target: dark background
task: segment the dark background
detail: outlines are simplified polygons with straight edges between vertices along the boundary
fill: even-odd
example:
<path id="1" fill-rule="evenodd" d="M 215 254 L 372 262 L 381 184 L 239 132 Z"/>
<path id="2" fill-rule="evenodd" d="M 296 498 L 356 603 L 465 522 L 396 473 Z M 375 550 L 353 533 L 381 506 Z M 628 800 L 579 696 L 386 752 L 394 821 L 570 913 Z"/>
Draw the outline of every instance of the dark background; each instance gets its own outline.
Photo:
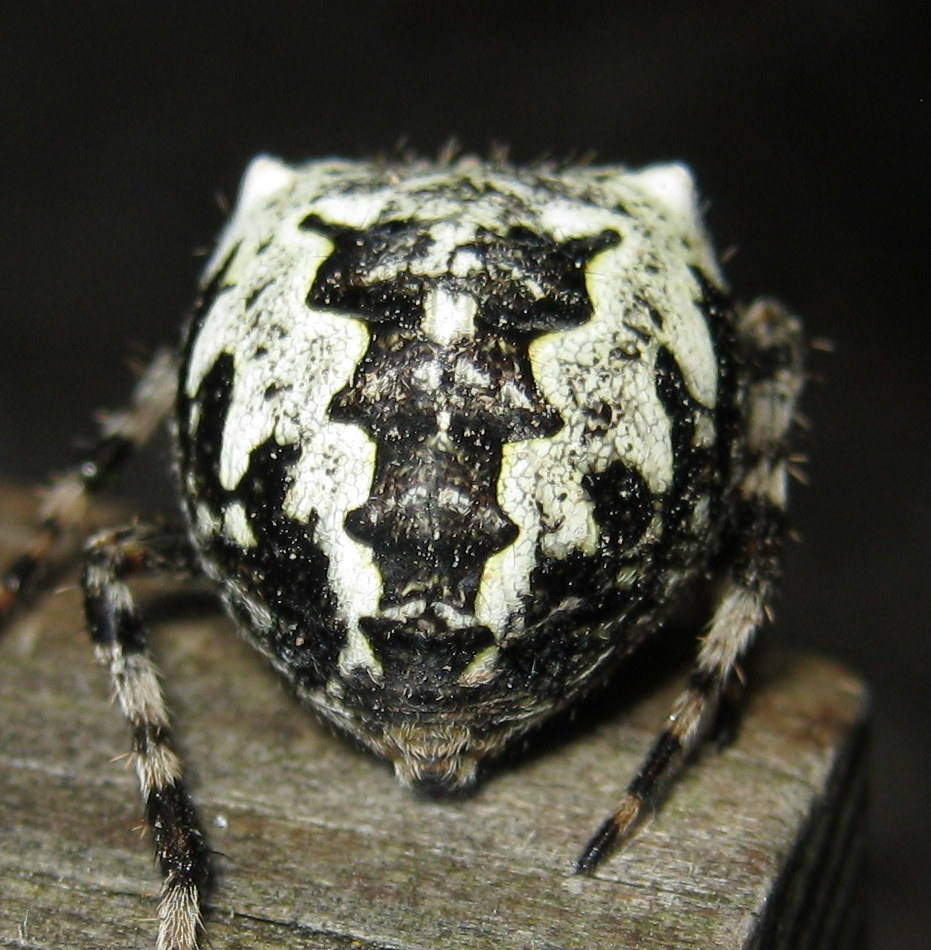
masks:
<path id="1" fill-rule="evenodd" d="M 778 637 L 835 655 L 867 676 L 875 690 L 873 833 L 874 947 L 899 949 L 931 946 L 928 863 L 931 859 L 929 640 L 931 496 L 928 360 L 929 90 L 927 39 L 915 5 L 879 0 L 784 2 L 483 3 L 123 3 L 23 4 L 1 24 L 0 289 L 0 473 L 28 481 L 68 461 L 94 407 L 120 404 L 129 388 L 126 352 L 172 340 L 192 297 L 199 261 L 223 221 L 215 195 L 233 196 L 246 160 L 264 150 L 291 160 L 389 150 L 400 137 L 429 154 L 454 134 L 469 151 L 509 142 L 518 161 L 594 150 L 601 161 L 637 164 L 673 158 L 689 161 L 709 202 L 709 224 L 721 250 L 737 248 L 728 268 L 737 296 L 776 293 L 807 320 L 811 333 L 835 341 L 835 355 L 818 359 L 805 409 L 816 425 L 808 444 L 810 487 L 796 490 L 794 512 L 805 541 L 791 550 L 778 609 Z M 160 460 L 138 466 L 126 489 L 141 495 L 163 467 Z"/>

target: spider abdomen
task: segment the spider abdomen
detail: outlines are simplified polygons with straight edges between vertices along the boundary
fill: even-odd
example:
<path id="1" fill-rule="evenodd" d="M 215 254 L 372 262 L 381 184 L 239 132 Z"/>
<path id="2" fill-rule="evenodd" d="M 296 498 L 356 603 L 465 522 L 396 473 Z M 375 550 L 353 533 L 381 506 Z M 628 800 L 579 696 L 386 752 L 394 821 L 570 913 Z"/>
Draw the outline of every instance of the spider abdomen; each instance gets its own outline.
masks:
<path id="1" fill-rule="evenodd" d="M 468 159 L 445 169 L 423 163 L 394 168 L 347 162 L 318 162 L 294 169 L 260 158 L 251 169 L 237 210 L 207 271 L 203 300 L 188 330 L 178 406 L 183 488 L 195 545 L 246 632 L 308 701 L 415 777 L 434 759 L 452 783 L 469 780 L 472 761 L 496 750 L 513 734 L 561 707 L 607 672 L 615 658 L 654 628 L 683 584 L 703 570 L 719 543 L 720 509 L 736 478 L 733 319 L 695 209 L 690 178 L 679 165 L 634 172 L 597 168 L 563 171 L 501 169 Z M 424 752 L 423 729 L 444 732 L 441 751 Z"/>

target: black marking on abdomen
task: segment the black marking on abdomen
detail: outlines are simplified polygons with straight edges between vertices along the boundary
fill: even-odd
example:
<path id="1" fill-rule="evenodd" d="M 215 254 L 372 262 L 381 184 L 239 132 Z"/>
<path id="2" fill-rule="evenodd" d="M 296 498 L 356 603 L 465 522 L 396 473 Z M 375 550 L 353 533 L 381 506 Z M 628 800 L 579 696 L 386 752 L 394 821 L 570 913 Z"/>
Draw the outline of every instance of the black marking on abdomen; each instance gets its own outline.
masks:
<path id="1" fill-rule="evenodd" d="M 441 708 L 453 709 L 471 704 L 474 698 L 469 689 L 458 686 L 458 681 L 466 668 L 480 652 L 496 643 L 488 628 L 480 625 L 457 629 L 454 636 L 436 636 L 444 628 L 443 619 L 428 611 L 427 615 L 412 623 L 364 617 L 359 624 L 383 666 L 379 689 L 384 691 L 384 702 L 397 704 L 398 708 L 414 706 L 430 710 Z"/>
<path id="2" fill-rule="evenodd" d="M 219 522 L 230 503 L 241 503 L 257 543 L 246 550 L 221 532 L 197 539 L 201 555 L 213 574 L 222 577 L 224 593 L 232 611 L 261 648 L 289 666 L 292 678 L 307 688 L 321 686 L 334 672 L 346 635 L 328 577 L 329 560 L 314 539 L 315 513 L 304 524 L 285 515 L 285 497 L 290 486 L 289 472 L 300 451 L 297 446 L 281 446 L 272 438 L 251 451 L 248 469 L 234 491 L 225 490 L 219 483 L 220 457 L 232 389 L 234 371 L 232 356 L 222 355 L 205 377 L 194 399 L 200 408 L 198 428 L 188 432 L 189 407 L 185 398 L 179 411 L 182 477 L 194 480 L 187 494 L 190 521 L 196 525 L 198 516 L 193 501 L 206 505 Z M 260 629 L 249 611 L 245 596 L 267 609 L 272 622 L 271 628 Z"/>
<path id="3" fill-rule="evenodd" d="M 564 422 L 537 387 L 528 355 L 529 342 L 544 333 L 579 326 L 591 318 L 592 308 L 585 287 L 585 264 L 595 253 L 620 241 L 614 231 L 561 243 L 522 227 L 511 227 L 504 236 L 477 228 L 474 239 L 452 250 L 478 263 L 471 272 L 455 274 L 451 261 L 436 277 L 425 274 L 427 259 L 436 250 L 425 222 L 391 222 L 363 231 L 331 226 L 311 216 L 303 226 L 325 232 L 336 245 L 333 254 L 320 267 L 308 297 L 309 306 L 340 311 L 367 322 L 370 333 L 369 347 L 349 385 L 331 400 L 331 419 L 360 425 L 377 444 L 376 469 L 369 500 L 346 516 L 346 531 L 371 548 L 383 580 L 381 607 L 388 608 L 419 598 L 472 612 L 485 560 L 512 543 L 519 531 L 498 504 L 496 491 L 504 443 L 552 436 L 562 428 Z M 442 343 L 428 336 L 423 326 L 426 302 L 434 291 L 474 306 L 474 325 Z"/>
<path id="4" fill-rule="evenodd" d="M 575 551 L 563 558 L 546 557 L 541 549 L 537 550 L 536 566 L 531 579 L 532 597 L 528 599 L 524 623 L 529 628 L 550 627 L 554 633 L 570 614 L 573 624 L 581 628 L 614 620 L 636 607 L 640 594 L 640 586 L 632 590 L 618 583 L 617 576 L 629 556 L 631 565 L 642 572 L 642 565 L 650 561 L 649 552 L 644 552 L 639 546 L 653 515 L 655 499 L 642 476 L 634 469 L 617 460 L 603 471 L 583 477 L 583 486 L 593 503 L 595 519 L 600 531 L 600 555 L 595 558 Z"/>
<path id="5" fill-rule="evenodd" d="M 417 334 L 374 326 L 369 349 L 349 387 L 336 396 L 330 409 L 335 420 L 353 422 L 367 431 L 378 444 L 375 475 L 369 500 L 347 516 L 346 528 L 355 538 L 371 546 L 383 578 L 383 607 L 421 596 L 441 600 L 463 610 L 472 610 L 485 559 L 513 542 L 518 530 L 498 504 L 496 489 L 501 463 L 501 446 L 506 442 L 554 435 L 563 425 L 558 413 L 544 401 L 533 380 L 526 355 L 517 346 L 497 337 L 467 338 L 444 347 Z"/>

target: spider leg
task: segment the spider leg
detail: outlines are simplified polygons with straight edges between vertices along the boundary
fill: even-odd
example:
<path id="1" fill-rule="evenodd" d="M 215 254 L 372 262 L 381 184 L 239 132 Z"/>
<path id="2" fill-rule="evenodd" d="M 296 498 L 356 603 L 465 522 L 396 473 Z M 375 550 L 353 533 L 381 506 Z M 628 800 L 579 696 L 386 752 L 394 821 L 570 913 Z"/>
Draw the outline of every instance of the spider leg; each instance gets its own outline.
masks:
<path id="1" fill-rule="evenodd" d="M 725 688 L 766 614 L 778 565 L 784 526 L 789 466 L 789 441 L 799 395 L 804 382 L 804 347 L 800 323 L 775 302 L 761 299 L 740 315 L 737 331 L 745 363 L 746 385 L 745 429 L 746 457 L 725 539 L 724 577 L 706 634 L 701 640 L 693 673 L 616 810 L 606 819 L 584 849 L 576 864 L 577 873 L 590 873 L 614 845 L 628 837 L 646 810 L 656 804 L 665 783 L 673 777 L 715 718 Z"/>
<path id="2" fill-rule="evenodd" d="M 140 525 L 96 536 L 87 547 L 83 583 L 87 619 L 97 655 L 109 670 L 119 703 L 132 728 L 133 756 L 144 802 L 146 822 L 150 830 L 162 879 L 157 950 L 194 950 L 200 923 L 200 905 L 210 881 L 209 851 L 192 802 L 184 787 L 181 763 L 171 741 L 169 721 L 155 663 L 147 650 L 148 632 L 126 584 L 127 577 L 157 571 L 194 571 L 193 556 L 182 530 L 171 533 L 149 526 Z"/>
<path id="3" fill-rule="evenodd" d="M 75 552 L 84 536 L 83 528 L 91 499 L 136 450 L 146 443 L 170 410 L 174 400 L 177 375 L 176 358 L 170 350 L 158 352 L 136 384 L 129 406 L 122 410 L 100 417 L 98 441 L 82 461 L 53 479 L 40 509 L 38 526 L 34 536 L 24 551 L 0 574 L 0 626 L 13 609 L 48 579 L 51 563 L 63 560 Z"/>

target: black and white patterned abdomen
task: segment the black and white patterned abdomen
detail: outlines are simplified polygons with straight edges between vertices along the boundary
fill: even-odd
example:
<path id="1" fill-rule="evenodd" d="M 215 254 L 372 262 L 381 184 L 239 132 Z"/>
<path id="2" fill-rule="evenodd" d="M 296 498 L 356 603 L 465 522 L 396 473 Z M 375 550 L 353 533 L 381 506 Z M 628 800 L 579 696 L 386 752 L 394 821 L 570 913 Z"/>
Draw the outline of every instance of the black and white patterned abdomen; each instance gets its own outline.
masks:
<path id="1" fill-rule="evenodd" d="M 179 407 L 183 477 L 194 541 L 250 635 L 309 697 L 336 719 L 382 706 L 386 715 L 449 716 L 482 701 L 490 719 L 532 718 L 537 696 L 559 690 L 567 699 L 704 564 L 713 550 L 720 502 L 732 479 L 734 404 L 729 318 L 694 210 L 687 174 L 676 166 L 620 176 L 582 169 L 555 179 L 541 173 L 504 174 L 478 162 L 444 170 L 383 169 L 349 163 L 317 163 L 295 172 L 266 160 L 254 166 L 238 209 L 215 255 L 203 301 L 189 331 Z"/>

